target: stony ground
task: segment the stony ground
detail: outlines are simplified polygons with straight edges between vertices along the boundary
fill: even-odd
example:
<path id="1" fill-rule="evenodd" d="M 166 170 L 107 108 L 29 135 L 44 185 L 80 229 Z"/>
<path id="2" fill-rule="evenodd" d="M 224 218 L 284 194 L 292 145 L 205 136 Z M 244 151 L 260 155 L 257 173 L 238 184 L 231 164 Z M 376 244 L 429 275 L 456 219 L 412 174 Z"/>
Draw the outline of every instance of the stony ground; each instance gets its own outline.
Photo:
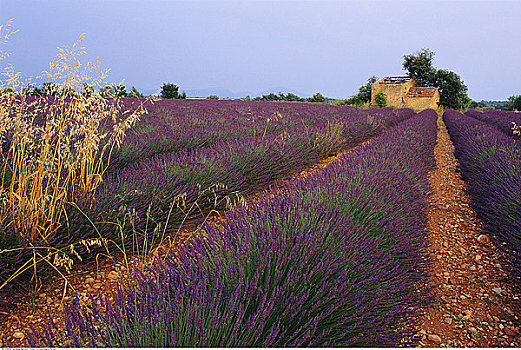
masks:
<path id="1" fill-rule="evenodd" d="M 456 171 L 458 163 L 454 155 L 454 148 L 441 117 L 438 122 L 438 142 L 435 149 L 437 167 L 429 176 L 434 190 L 431 197 L 432 209 L 429 214 L 429 225 L 431 244 L 430 254 L 434 263 L 431 282 L 434 287 L 435 299 L 430 308 L 422 315 L 423 325 L 421 332 L 423 334 L 422 347 L 517 347 L 521 346 L 519 330 L 520 305 L 519 296 L 514 294 L 508 286 L 514 283 L 508 280 L 505 263 L 499 251 L 492 243 L 488 235 L 482 232 L 482 226 L 475 213 L 470 206 L 470 198 L 465 192 L 465 184 Z"/>
<path id="2" fill-rule="evenodd" d="M 456 171 L 457 161 L 453 156 L 454 149 L 444 125 L 440 118 L 437 146 L 435 150 L 437 166 L 430 176 L 434 191 L 431 197 L 432 209 L 429 214 L 430 224 L 431 253 L 434 263 L 431 282 L 435 296 L 434 303 L 419 315 L 422 321 L 422 347 L 521 347 L 519 312 L 521 308 L 519 297 L 511 292 L 506 271 L 506 265 L 487 235 L 481 232 L 481 224 L 470 207 L 470 200 L 464 191 L 465 185 Z M 98 263 L 75 267 L 73 273 L 65 280 L 55 277 L 42 282 L 35 292 L 22 294 L 18 298 L 0 299 L 0 347 L 6 346 L 5 339 L 13 347 L 25 347 L 29 346 L 23 332 L 31 332 L 29 324 L 40 332 L 51 314 L 58 325 L 63 325 L 63 304 L 70 300 L 76 290 L 87 301 L 87 294 L 110 293 L 119 284 L 127 282 L 129 266 L 120 258 L 115 262 L 106 258 Z M 300 174 L 305 176 L 336 160 L 337 156 L 323 161 L 318 165 Z M 188 238 L 192 231 L 188 228 L 179 234 L 181 238 Z M 167 252 L 170 245 L 168 240 L 163 250 Z"/>

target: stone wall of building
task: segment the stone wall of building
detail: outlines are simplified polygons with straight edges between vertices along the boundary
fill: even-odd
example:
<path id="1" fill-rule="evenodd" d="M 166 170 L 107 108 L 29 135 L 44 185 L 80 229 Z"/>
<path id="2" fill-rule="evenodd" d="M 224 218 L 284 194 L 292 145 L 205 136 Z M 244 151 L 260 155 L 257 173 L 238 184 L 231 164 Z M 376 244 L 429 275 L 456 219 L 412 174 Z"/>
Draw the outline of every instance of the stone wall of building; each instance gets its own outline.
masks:
<path id="1" fill-rule="evenodd" d="M 415 110 L 422 110 L 426 109 L 431 108 L 436 110 L 438 107 L 438 103 L 440 99 L 440 95 L 438 90 L 436 89 L 433 96 L 419 97 L 413 97 L 407 96 L 405 99 L 405 108 L 411 108 Z"/>
<path id="2" fill-rule="evenodd" d="M 435 88 L 430 87 L 426 88 L 416 87 L 415 81 L 405 77 L 386 77 L 373 84 L 371 92 L 371 105 L 376 105 L 375 99 L 377 94 L 382 92 L 386 98 L 387 104 L 389 106 L 400 108 L 411 108 L 417 110 L 421 110 L 429 108 L 437 109 L 440 96 L 439 91 Z"/>
<path id="3" fill-rule="evenodd" d="M 375 98 L 377 94 L 381 92 L 385 95 L 388 106 L 393 106 L 403 108 L 405 105 L 405 97 L 410 87 L 414 86 L 413 80 L 409 80 L 401 83 L 390 82 L 386 81 L 386 77 L 372 84 L 371 99 L 371 104 L 376 106 Z"/>

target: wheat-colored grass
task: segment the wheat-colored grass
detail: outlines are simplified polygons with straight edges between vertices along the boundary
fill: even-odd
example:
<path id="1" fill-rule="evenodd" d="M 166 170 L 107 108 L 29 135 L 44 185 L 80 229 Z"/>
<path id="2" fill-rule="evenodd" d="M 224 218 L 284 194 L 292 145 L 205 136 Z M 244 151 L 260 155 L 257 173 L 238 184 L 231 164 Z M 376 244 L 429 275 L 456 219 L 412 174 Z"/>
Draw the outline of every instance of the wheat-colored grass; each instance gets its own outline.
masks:
<path id="1" fill-rule="evenodd" d="M 142 104 L 132 110 L 124 109 L 121 101 L 116 98 L 103 98 L 98 92 L 109 71 L 101 69 L 99 61 L 83 63 L 84 48 L 80 46 L 84 38 L 83 34 L 72 46 L 62 47 L 47 69 L 37 79 L 47 81 L 43 88 L 53 98 L 25 96 L 31 85 L 31 79 L 22 80 L 19 72 L 10 63 L 0 68 L 0 143 L 3 147 L 0 162 L 0 235 L 10 235 L 34 248 L 46 243 L 50 237 L 67 224 L 66 205 L 80 200 L 89 205 L 95 205 L 94 192 L 101 182 L 115 147 L 119 147 L 128 129 L 146 112 Z M 12 20 L 8 20 L 6 24 L 0 27 L 0 45 L 5 45 L 16 31 L 11 30 Z M 8 52 L 0 51 L 0 64 L 9 57 Z M 39 260 L 35 253 L 32 264 L 35 269 Z M 58 255 L 61 249 L 56 249 L 54 261 L 60 263 Z M 46 121 L 37 123 L 42 118 Z"/>

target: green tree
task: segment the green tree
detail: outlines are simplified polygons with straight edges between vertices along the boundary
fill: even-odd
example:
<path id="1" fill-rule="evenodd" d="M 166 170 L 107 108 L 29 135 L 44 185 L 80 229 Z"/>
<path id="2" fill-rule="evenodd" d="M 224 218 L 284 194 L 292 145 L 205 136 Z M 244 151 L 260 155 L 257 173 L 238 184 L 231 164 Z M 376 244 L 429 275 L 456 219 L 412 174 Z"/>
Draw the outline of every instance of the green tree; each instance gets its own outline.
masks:
<path id="1" fill-rule="evenodd" d="M 112 90 L 110 86 L 109 85 L 105 85 L 107 86 L 100 87 L 99 95 L 102 97 L 108 98 L 109 97 L 113 97 Z"/>
<path id="2" fill-rule="evenodd" d="M 43 90 L 36 86 L 31 84 L 29 84 L 23 88 L 22 91 L 22 95 L 31 96 L 44 96 L 44 94 Z"/>
<path id="3" fill-rule="evenodd" d="M 128 95 L 126 89 L 126 88 L 124 85 L 120 84 L 117 85 L 113 84 L 114 95 L 117 97 L 127 97 Z"/>
<path id="4" fill-rule="evenodd" d="M 359 103 L 360 104 L 366 103 L 371 101 L 371 95 L 372 85 L 379 79 L 375 76 L 370 76 L 372 77 L 368 78 L 367 83 L 363 85 L 359 88 L 359 92 L 353 97 L 355 97 L 355 101 Z"/>
<path id="5" fill-rule="evenodd" d="M 216 95 L 210 95 L 205 98 L 207 99 L 212 99 L 217 100 L 220 98 Z"/>
<path id="6" fill-rule="evenodd" d="M 425 48 L 413 55 L 404 55 L 404 60 L 402 65 L 404 70 L 408 72 L 409 77 L 417 81 L 420 86 L 434 86 L 433 83 L 435 81 L 436 71 L 432 64 L 433 59 L 435 52 L 428 50 L 430 49 Z"/>
<path id="7" fill-rule="evenodd" d="M 437 87 L 440 93 L 440 100 L 439 105 L 447 108 L 460 109 L 465 109 L 471 100 L 467 95 L 467 87 L 456 73 L 446 70 L 439 69 L 436 73 L 433 86 Z"/>
<path id="8" fill-rule="evenodd" d="M 285 98 L 286 101 L 301 102 L 305 101 L 305 99 L 298 96 L 292 93 L 288 93 Z"/>
<path id="9" fill-rule="evenodd" d="M 469 108 L 473 108 L 473 109 L 481 107 L 480 103 L 479 103 L 475 101 L 471 100 L 468 105 L 467 107 Z"/>
<path id="10" fill-rule="evenodd" d="M 312 97 L 307 99 L 308 102 L 326 102 L 326 98 L 321 94 L 318 92 L 317 91 Z"/>
<path id="11" fill-rule="evenodd" d="M 387 105 L 386 98 L 383 92 L 379 92 L 375 97 L 375 101 L 378 107 L 386 107 Z"/>
<path id="12" fill-rule="evenodd" d="M 186 94 L 183 90 L 183 94 L 179 94 L 179 86 L 176 85 L 171 83 L 164 83 L 162 87 L 161 86 L 160 96 L 161 98 L 170 99 L 184 99 L 186 98 Z"/>
<path id="13" fill-rule="evenodd" d="M 466 95 L 468 89 L 458 74 L 447 70 L 433 68 L 432 62 L 435 52 L 426 49 L 422 49 L 414 55 L 404 55 L 403 67 L 407 72 L 409 77 L 415 80 L 419 86 L 427 86 L 439 88 L 440 96 L 440 100 L 439 105 L 446 108 L 461 109 L 466 108 L 471 99 Z"/>
<path id="14" fill-rule="evenodd" d="M 509 97 L 508 97 L 506 105 L 507 110 L 521 111 L 521 95 L 514 95 Z"/>
<path id="15" fill-rule="evenodd" d="M 371 101 L 371 97 L 372 85 L 379 79 L 375 76 L 371 76 L 364 85 L 360 86 L 357 94 L 347 99 L 343 100 L 339 100 L 334 103 L 337 105 L 342 105 L 361 106 L 365 103 L 369 103 Z"/>
<path id="16" fill-rule="evenodd" d="M 84 83 L 82 86 L 81 90 L 81 94 L 86 97 L 91 97 L 95 92 L 94 87 L 92 84 Z"/>
<path id="17" fill-rule="evenodd" d="M 117 84 L 111 84 L 100 88 L 100 95 L 107 98 L 114 97 L 127 97 L 126 87 L 124 85 L 120 84 L 116 85 Z"/>

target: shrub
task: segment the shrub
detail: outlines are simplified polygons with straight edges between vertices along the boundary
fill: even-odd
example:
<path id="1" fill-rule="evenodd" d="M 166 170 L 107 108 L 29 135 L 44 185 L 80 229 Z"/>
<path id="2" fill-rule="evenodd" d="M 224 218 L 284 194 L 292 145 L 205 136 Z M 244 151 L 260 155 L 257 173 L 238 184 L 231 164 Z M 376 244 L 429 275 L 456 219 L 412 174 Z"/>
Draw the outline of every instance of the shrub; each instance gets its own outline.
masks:
<path id="1" fill-rule="evenodd" d="M 387 103 L 385 95 L 384 96 L 383 92 L 379 92 L 375 97 L 375 101 L 377 106 L 381 108 L 382 107 L 386 107 L 387 105 Z"/>

